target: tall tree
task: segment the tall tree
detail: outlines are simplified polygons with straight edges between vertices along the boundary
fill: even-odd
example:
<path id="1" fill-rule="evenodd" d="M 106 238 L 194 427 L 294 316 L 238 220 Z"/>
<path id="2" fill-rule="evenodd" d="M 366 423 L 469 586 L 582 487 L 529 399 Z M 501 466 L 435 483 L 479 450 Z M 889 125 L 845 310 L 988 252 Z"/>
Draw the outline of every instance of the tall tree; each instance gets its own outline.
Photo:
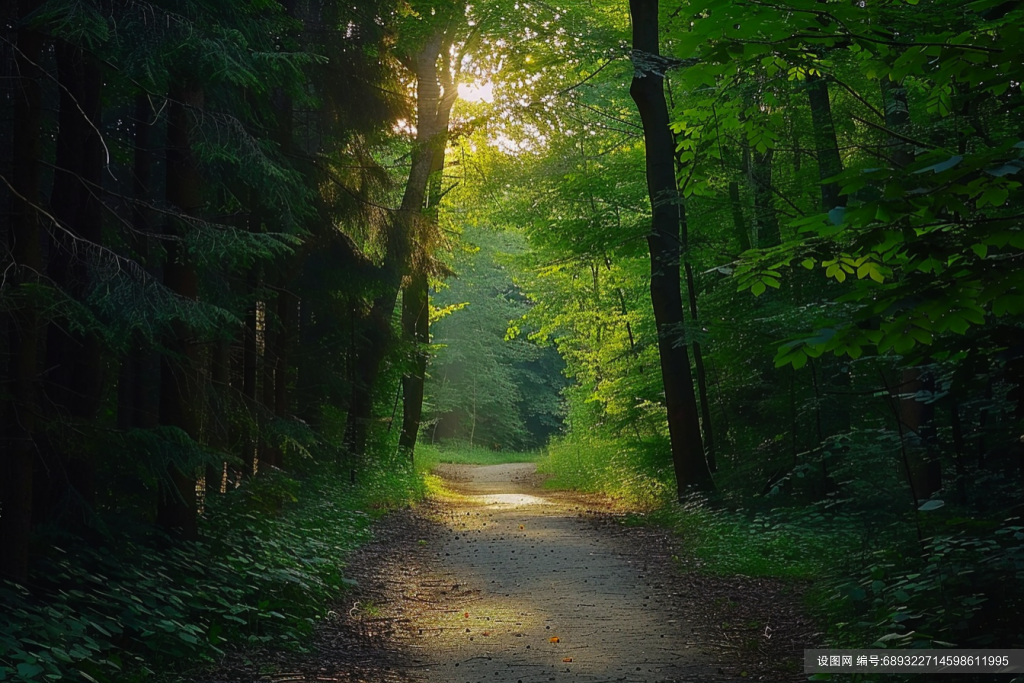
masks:
<path id="1" fill-rule="evenodd" d="M 647 185 L 652 214 L 651 231 L 648 237 L 651 265 L 650 292 L 658 334 L 658 341 L 673 461 L 679 495 L 683 495 L 688 487 L 713 488 L 713 481 L 704 455 L 688 350 L 683 336 L 684 324 L 680 276 L 680 256 L 687 248 L 687 231 L 685 207 L 677 187 L 672 139 L 664 90 L 664 72 L 669 62 L 660 56 L 659 0 L 630 0 L 629 6 L 633 29 L 632 56 L 635 73 L 629 90 L 642 120 L 646 155 Z"/>
<path id="2" fill-rule="evenodd" d="M 103 259 L 99 253 L 102 243 L 101 174 L 105 164 L 103 144 L 101 137 L 101 72 L 96 58 L 78 47 L 60 40 L 55 47 L 60 96 L 53 187 L 50 203 L 55 223 L 51 230 L 47 269 L 47 278 L 77 305 L 83 305 L 95 286 L 94 275 Z M 44 382 L 46 399 L 57 421 L 71 420 L 79 425 L 88 425 L 99 414 L 104 377 L 100 341 L 92 330 L 72 332 L 66 321 L 52 321 L 47 332 Z M 49 482 L 37 481 L 37 488 L 47 490 L 39 499 L 49 505 L 54 482 L 67 481 L 80 499 L 90 504 L 94 497 L 94 460 L 92 455 L 58 436 L 49 440 L 47 469 L 52 473 Z"/>
<path id="3" fill-rule="evenodd" d="M 448 139 L 451 110 L 457 97 L 458 75 L 466 47 L 467 16 L 464 3 L 430 3 L 418 8 L 416 20 L 409 30 L 409 48 L 401 60 L 416 84 L 416 132 L 411 155 L 411 163 L 400 205 L 388 225 L 384 260 L 381 268 L 380 289 L 368 313 L 367 333 L 361 338 L 357 354 L 359 359 L 346 438 L 349 450 L 360 457 L 366 449 L 367 426 L 372 414 L 375 387 L 384 355 L 391 345 L 391 320 L 400 292 L 405 289 L 402 319 L 406 339 L 416 345 L 412 371 L 403 381 L 405 397 L 401 446 L 411 453 L 419 430 L 426 359 L 423 348 L 429 337 L 427 276 L 431 266 L 435 229 L 427 203 L 431 178 L 440 178 Z"/>
<path id="4" fill-rule="evenodd" d="M 164 284 L 170 291 L 188 301 L 196 301 L 199 295 L 199 280 L 190 256 L 183 247 L 189 219 L 197 215 L 202 205 L 202 184 L 196 159 L 193 150 L 192 131 L 203 106 L 203 91 L 197 84 L 182 84 L 174 87 L 169 94 L 166 166 L 166 199 L 178 214 L 169 217 L 171 224 L 168 231 L 173 237 L 167 250 L 167 260 L 164 266 Z M 198 412 L 199 406 L 200 339 L 186 321 L 175 321 L 165 345 L 176 355 L 164 357 L 161 376 L 160 411 L 162 424 L 181 430 L 186 438 L 196 440 L 199 436 Z M 186 458 L 167 463 L 166 480 L 159 497 L 158 523 L 186 538 L 194 538 L 197 534 L 196 511 L 196 464 Z"/>
<path id="5" fill-rule="evenodd" d="M 17 6 L 18 29 L 16 35 L 14 59 L 19 75 L 14 92 L 12 179 L 3 179 L 13 194 L 9 237 L 11 258 L 15 267 L 11 274 L 12 286 L 17 288 L 18 301 L 7 322 L 9 336 L 7 377 L 12 379 L 11 397 L 3 405 L 3 453 L 0 457 L 0 488 L 3 513 L 0 517 L 0 573 L 20 581 L 27 576 L 32 512 L 33 472 L 37 449 L 35 440 L 38 409 L 38 351 L 40 331 L 39 315 L 29 291 L 43 270 L 40 248 L 41 229 L 40 202 L 40 166 L 42 147 L 42 79 L 43 37 L 26 22 L 39 3 L 35 0 L 21 0 Z"/>

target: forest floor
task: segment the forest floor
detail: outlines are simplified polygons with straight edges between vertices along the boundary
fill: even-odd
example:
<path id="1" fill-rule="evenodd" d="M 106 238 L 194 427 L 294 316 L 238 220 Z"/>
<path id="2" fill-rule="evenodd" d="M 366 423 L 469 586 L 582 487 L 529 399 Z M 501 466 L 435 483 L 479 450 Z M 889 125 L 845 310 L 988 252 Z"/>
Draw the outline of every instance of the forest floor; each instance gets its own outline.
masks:
<path id="1" fill-rule="evenodd" d="M 448 493 L 414 509 L 388 515 L 378 523 L 374 541 L 353 556 L 345 573 L 360 583 L 317 631 L 311 652 L 300 655 L 282 652 L 235 654 L 201 679 L 212 682 L 363 681 L 369 683 L 478 683 L 485 681 L 512 683 L 622 681 L 628 683 L 766 681 L 802 681 L 802 650 L 821 638 L 801 609 L 800 584 L 763 579 L 707 576 L 689 569 L 678 540 L 662 530 L 643 525 L 628 525 L 601 499 L 542 489 L 533 463 L 485 466 L 445 465 L 438 467 Z"/>

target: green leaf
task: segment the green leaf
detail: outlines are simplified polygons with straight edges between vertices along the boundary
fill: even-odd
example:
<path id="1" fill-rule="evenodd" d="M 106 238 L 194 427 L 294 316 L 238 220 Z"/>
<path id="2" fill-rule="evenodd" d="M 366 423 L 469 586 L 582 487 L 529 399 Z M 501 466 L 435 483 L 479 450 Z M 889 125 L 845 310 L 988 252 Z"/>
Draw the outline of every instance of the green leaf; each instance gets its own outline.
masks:
<path id="1" fill-rule="evenodd" d="M 914 173 L 919 174 L 929 171 L 933 171 L 935 173 L 940 173 L 950 169 L 962 162 L 964 157 L 960 155 L 954 155 L 946 160 L 915 171 Z"/>
<path id="2" fill-rule="evenodd" d="M 984 191 L 980 197 L 976 201 L 977 208 L 981 208 L 987 204 L 996 207 L 1002 206 L 1006 201 L 1009 195 L 1009 191 L 1003 187 L 990 187 Z"/>
<path id="3" fill-rule="evenodd" d="M 44 670 L 43 667 L 33 663 L 24 662 L 17 665 L 17 671 L 19 676 L 26 679 L 31 679 Z"/>

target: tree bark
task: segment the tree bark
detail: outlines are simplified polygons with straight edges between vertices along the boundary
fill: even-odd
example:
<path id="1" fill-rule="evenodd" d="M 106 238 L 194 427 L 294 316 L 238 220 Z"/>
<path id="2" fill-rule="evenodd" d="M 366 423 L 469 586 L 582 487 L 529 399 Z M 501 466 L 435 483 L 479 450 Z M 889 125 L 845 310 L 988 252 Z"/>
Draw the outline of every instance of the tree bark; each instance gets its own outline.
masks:
<path id="1" fill-rule="evenodd" d="M 717 464 L 713 426 L 706 377 L 701 344 L 695 339 L 692 343 L 694 355 L 694 368 L 696 372 L 697 380 L 698 394 L 700 401 L 702 433 L 706 459 L 709 471 L 713 473 L 717 471 Z M 691 318 L 694 326 L 698 326 L 698 316 L 697 299 L 692 267 L 687 261 L 684 266 L 688 295 L 688 300 Z"/>
<path id="2" fill-rule="evenodd" d="M 162 281 L 162 270 L 153 262 L 150 252 L 150 242 L 154 227 L 152 212 L 149 207 L 153 202 L 153 170 L 156 159 L 152 148 L 156 146 L 155 125 L 148 122 L 154 115 L 148 97 L 138 94 L 135 105 L 135 126 L 133 172 L 133 194 L 135 202 L 132 208 L 132 230 L 129 241 L 135 260 L 144 271 L 138 274 L 138 278 L 151 278 L 153 282 Z M 134 428 L 151 429 L 159 425 L 159 396 L 160 356 L 140 335 L 136 335 L 131 348 L 121 364 L 118 382 L 118 427 L 125 430 Z M 143 288 L 148 289 L 151 283 L 142 283 Z"/>
<path id="3" fill-rule="evenodd" d="M 739 190 L 739 183 L 736 181 L 730 181 L 728 189 L 734 231 L 738 240 L 741 253 L 747 251 L 752 248 L 750 234 L 744 217 L 742 203 Z"/>
<path id="4" fill-rule="evenodd" d="M 71 299 L 83 304 L 93 284 L 89 264 L 97 259 L 97 249 L 101 244 L 102 209 L 98 195 L 105 155 L 99 133 L 101 76 L 100 69 L 94 58 L 68 43 L 61 42 L 55 47 L 59 90 L 59 106 L 54 178 L 50 205 L 57 224 L 51 232 L 47 274 L 52 283 Z M 99 413 L 104 374 L 99 340 L 87 332 L 72 332 L 62 320 L 48 326 L 46 346 L 46 372 L 44 379 L 46 399 L 56 419 L 89 424 Z M 82 501 L 91 504 L 94 498 L 95 463 L 90 453 L 70 450 L 68 444 L 59 439 L 48 440 L 48 471 L 59 475 L 46 482 L 37 477 L 37 487 L 49 489 L 39 499 L 53 503 L 69 494 L 63 487 L 65 481 Z M 37 516 L 45 514 L 46 510 L 36 510 Z"/>
<path id="5" fill-rule="evenodd" d="M 652 227 L 648 239 L 651 262 L 651 296 L 657 330 L 671 447 L 678 494 L 683 495 L 688 487 L 713 488 L 713 482 L 704 456 L 689 358 L 683 332 L 683 307 L 680 283 L 680 255 L 686 244 L 686 217 L 676 185 L 672 140 L 664 91 L 663 60 L 659 57 L 658 0 L 630 0 L 629 6 L 633 27 L 633 50 L 634 76 L 629 90 L 641 117 L 644 132 L 648 191 L 652 212 Z"/>
<path id="6" fill-rule="evenodd" d="M 831 107 L 827 80 L 817 75 L 809 75 L 807 79 L 810 108 L 815 138 L 820 180 L 823 181 L 842 172 L 843 168 L 838 146 Z M 830 211 L 840 206 L 839 189 L 838 183 L 822 183 L 820 187 L 823 210 Z"/>
<path id="7" fill-rule="evenodd" d="M 177 321 L 166 343 L 171 353 L 162 358 L 160 403 L 161 423 L 165 426 L 177 427 L 195 441 L 198 437 L 198 420 L 200 345 L 194 331 L 185 322 Z M 202 204 L 201 180 L 191 147 L 190 128 L 196 122 L 192 110 L 202 108 L 203 92 L 195 87 L 178 87 L 171 90 L 168 106 L 168 135 L 166 182 L 166 197 L 169 204 L 184 215 L 196 216 Z M 164 528 L 186 539 L 197 537 L 196 471 L 168 462 L 167 469 L 169 486 L 164 486 L 158 500 L 157 522 Z M 198 275 L 178 241 L 187 229 L 175 218 L 168 231 L 177 239 L 167 240 L 167 260 L 164 267 L 164 284 L 171 291 L 188 300 L 197 300 L 199 292 Z"/>
<path id="8" fill-rule="evenodd" d="M 248 295 L 253 298 L 252 304 L 247 309 L 242 332 L 242 348 L 241 377 L 242 397 L 250 418 L 250 432 L 242 441 L 242 459 L 245 468 L 244 476 L 252 476 L 257 470 L 258 446 L 252 425 L 258 424 L 257 393 L 259 353 L 258 344 L 259 328 L 259 304 L 254 300 L 260 287 L 260 265 L 253 265 L 250 269 L 246 282 Z"/>
<path id="9" fill-rule="evenodd" d="M 758 247 L 764 249 L 776 246 L 781 243 L 781 233 L 778 217 L 775 209 L 772 188 L 772 167 L 774 156 L 774 149 L 769 149 L 763 153 L 756 150 L 750 152 L 751 161 L 749 173 L 750 182 L 753 189 L 754 211 Z"/>
<path id="10" fill-rule="evenodd" d="M 915 497 L 919 500 L 928 498 L 942 487 L 941 464 L 935 452 L 934 442 L 934 404 L 924 402 L 917 392 L 934 392 L 934 380 L 915 366 L 903 370 L 899 404 L 900 418 L 904 425 L 905 451 L 907 455 L 910 481 Z M 886 79 L 882 83 L 882 90 L 886 128 L 898 133 L 907 127 L 910 121 L 906 89 Z M 891 135 L 888 141 L 891 161 L 896 168 L 903 168 L 913 160 L 913 153 L 906 141 Z"/>
<path id="11" fill-rule="evenodd" d="M 927 499 L 940 489 L 942 485 L 940 463 L 934 452 L 934 404 L 926 401 L 929 394 L 934 392 L 934 381 L 917 368 L 904 369 L 899 394 L 899 418 L 904 427 L 905 451 L 907 455 L 910 484 L 915 498 L 919 501 Z"/>
<path id="12" fill-rule="evenodd" d="M 429 337 L 428 323 L 419 317 L 427 314 L 426 307 L 417 308 L 413 301 L 426 298 L 426 280 L 415 277 L 423 265 L 415 266 L 413 260 L 418 235 L 424 234 L 423 222 L 429 219 L 423 214 L 431 176 L 437 163 L 437 153 L 443 155 L 447 142 L 449 116 L 457 94 L 455 87 L 442 89 L 437 63 L 439 58 L 444 59 L 451 47 L 449 28 L 434 30 L 411 61 L 417 80 L 417 134 L 412 156 L 412 164 L 399 210 L 389 231 L 387 251 L 382 269 L 382 293 L 374 300 L 357 354 L 359 369 L 353 388 L 352 405 L 345 435 L 346 448 L 358 459 L 365 452 L 368 425 L 372 415 L 374 391 L 381 363 L 391 343 L 390 322 L 404 278 L 412 272 L 410 283 L 419 289 L 408 296 L 416 314 L 402 317 L 411 321 L 408 337 L 425 344 Z M 409 379 L 409 397 L 403 405 L 402 445 L 410 449 L 414 446 L 422 407 L 422 373 L 418 369 L 422 361 L 425 373 L 425 357 L 416 360 L 417 369 Z"/>
<path id="13" fill-rule="evenodd" d="M 276 371 L 278 348 L 277 341 L 280 330 L 272 325 L 271 309 L 276 310 L 281 294 L 280 289 L 274 302 L 266 301 L 264 311 L 264 325 L 263 338 L 261 410 L 259 419 L 262 424 L 259 446 L 260 471 L 280 467 L 278 449 L 267 438 L 267 423 L 271 420 L 270 415 L 275 414 L 276 392 Z M 276 325 L 280 325 L 279 319 Z"/>
<path id="14" fill-rule="evenodd" d="M 399 443 L 400 447 L 412 461 L 421 420 L 427 357 L 426 347 L 429 342 L 429 295 L 427 275 L 421 272 L 413 274 L 403 293 L 402 321 L 404 334 L 407 340 L 415 345 L 412 372 L 403 377 L 403 420 Z"/>
<path id="15" fill-rule="evenodd" d="M 38 312 L 32 303 L 22 300 L 9 314 L 9 366 L 7 374 L 11 381 L 11 398 L 5 402 L 3 416 L 3 447 L 0 454 L 0 503 L 4 512 L 0 516 L 0 574 L 15 581 L 23 581 L 27 578 L 32 511 L 33 470 L 36 451 L 35 436 L 35 417 L 37 413 L 39 319 Z M 37 67 L 42 57 L 42 37 L 22 23 L 16 34 L 15 68 L 20 77 L 14 89 L 13 116 L 12 195 L 9 239 L 12 258 L 15 266 L 8 275 L 12 290 L 23 294 L 22 287 L 36 281 L 42 269 L 40 219 L 36 209 L 40 199 L 41 107 L 41 73 Z M 37 0 L 22 0 L 18 7 L 18 15 L 21 19 L 33 12 L 38 4 Z"/>
<path id="16" fill-rule="evenodd" d="M 404 290 L 402 319 L 404 339 L 414 346 L 413 372 L 403 378 L 403 424 L 400 439 L 400 446 L 412 460 L 421 420 L 429 335 L 429 291 L 427 275 L 422 265 L 411 276 Z M 424 141 L 431 156 L 431 170 L 427 186 L 429 190 L 423 198 L 423 219 L 430 221 L 430 230 L 435 226 L 439 216 L 438 207 L 443 190 L 443 177 L 450 116 L 457 94 L 457 86 L 449 71 L 439 77 L 436 67 L 422 69 L 417 75 L 419 83 L 426 79 L 433 79 L 439 85 L 436 105 L 426 101 L 419 117 L 434 117 L 432 139 Z"/>

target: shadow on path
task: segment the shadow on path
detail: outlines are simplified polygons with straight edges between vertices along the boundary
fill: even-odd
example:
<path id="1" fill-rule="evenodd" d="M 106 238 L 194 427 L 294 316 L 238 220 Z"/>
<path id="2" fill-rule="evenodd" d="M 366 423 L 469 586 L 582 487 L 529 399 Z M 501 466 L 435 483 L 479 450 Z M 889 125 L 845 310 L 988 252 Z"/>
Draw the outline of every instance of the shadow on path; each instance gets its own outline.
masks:
<path id="1" fill-rule="evenodd" d="M 344 572 L 359 583 L 317 628 L 305 655 L 274 650 L 231 654 L 219 667 L 191 681 L 206 683 L 362 682 L 367 683 L 540 683 L 544 682 L 723 683 L 758 680 L 775 683 L 804 681 L 801 650 L 819 638 L 799 606 L 798 586 L 786 582 L 742 577 L 715 577 L 681 569 L 674 550 L 679 542 L 660 528 L 624 525 L 599 499 L 543 490 L 533 464 L 490 466 L 444 465 L 438 470 L 451 494 L 412 509 L 395 512 L 376 522 L 374 540 L 354 554 Z"/>

